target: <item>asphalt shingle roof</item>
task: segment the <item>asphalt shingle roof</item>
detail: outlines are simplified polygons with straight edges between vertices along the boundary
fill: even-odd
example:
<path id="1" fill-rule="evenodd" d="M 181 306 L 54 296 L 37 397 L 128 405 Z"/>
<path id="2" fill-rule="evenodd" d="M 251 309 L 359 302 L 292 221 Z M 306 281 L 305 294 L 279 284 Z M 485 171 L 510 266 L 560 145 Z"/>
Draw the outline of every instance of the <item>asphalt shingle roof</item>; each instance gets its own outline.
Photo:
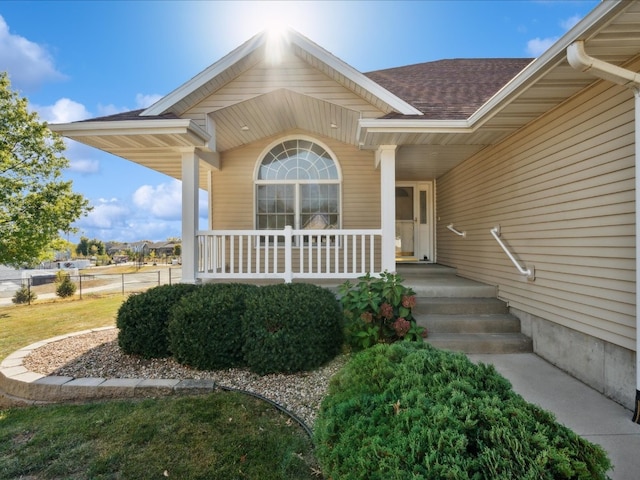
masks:
<path id="1" fill-rule="evenodd" d="M 414 116 L 391 113 L 381 118 L 411 118 L 427 120 L 453 120 L 466 119 L 503 87 L 534 59 L 528 58 L 479 58 L 477 59 L 448 59 L 381 70 L 365 73 L 366 76 L 422 112 L 425 116 Z M 144 108 L 112 115 L 83 120 L 87 122 L 98 121 L 152 120 L 181 118 L 170 112 L 155 116 L 140 116 Z"/>
<path id="2" fill-rule="evenodd" d="M 476 59 L 448 59 L 364 73 L 366 76 L 422 112 L 425 117 L 409 116 L 392 113 L 382 118 L 416 118 L 440 120 L 451 120 L 466 119 L 503 87 L 534 59 L 528 58 L 480 58 Z"/>

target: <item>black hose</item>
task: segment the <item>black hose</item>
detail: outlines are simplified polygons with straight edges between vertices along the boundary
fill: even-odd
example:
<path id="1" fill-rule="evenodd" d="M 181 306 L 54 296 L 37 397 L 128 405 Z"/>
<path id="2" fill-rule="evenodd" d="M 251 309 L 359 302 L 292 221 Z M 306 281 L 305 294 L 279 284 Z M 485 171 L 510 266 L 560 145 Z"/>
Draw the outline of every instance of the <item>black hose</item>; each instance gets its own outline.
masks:
<path id="1" fill-rule="evenodd" d="M 270 404 L 280 411 L 288 416 L 299 424 L 303 429 L 313 443 L 313 435 L 312 431 L 308 425 L 299 417 L 292 412 L 288 410 L 284 407 L 276 402 L 264 396 L 257 393 L 237 388 L 222 386 L 218 385 L 216 386 L 222 390 L 233 392 L 236 392 L 248 395 L 256 398 L 266 402 Z"/>

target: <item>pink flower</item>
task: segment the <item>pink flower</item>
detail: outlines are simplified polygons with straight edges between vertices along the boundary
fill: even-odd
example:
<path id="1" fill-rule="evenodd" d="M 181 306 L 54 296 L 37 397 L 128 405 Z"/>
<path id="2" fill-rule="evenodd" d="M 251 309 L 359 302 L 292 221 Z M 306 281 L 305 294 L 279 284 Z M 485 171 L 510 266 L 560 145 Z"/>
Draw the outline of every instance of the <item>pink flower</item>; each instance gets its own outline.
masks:
<path id="1" fill-rule="evenodd" d="M 366 323 L 371 323 L 373 319 L 373 316 L 371 312 L 365 312 L 361 314 L 360 318 Z"/>
<path id="2" fill-rule="evenodd" d="M 407 333 L 410 330 L 411 326 L 410 322 L 403 318 L 398 318 L 392 325 L 392 326 L 396 332 L 397 335 L 401 338 L 403 338 Z"/>
<path id="3" fill-rule="evenodd" d="M 416 306 L 416 299 L 415 295 L 411 295 L 411 296 L 406 295 L 402 297 L 402 306 L 406 308 L 412 308 Z"/>
<path id="4" fill-rule="evenodd" d="M 383 317 L 387 319 L 391 319 L 393 316 L 393 306 L 387 303 L 383 303 L 380 308 L 380 312 Z"/>

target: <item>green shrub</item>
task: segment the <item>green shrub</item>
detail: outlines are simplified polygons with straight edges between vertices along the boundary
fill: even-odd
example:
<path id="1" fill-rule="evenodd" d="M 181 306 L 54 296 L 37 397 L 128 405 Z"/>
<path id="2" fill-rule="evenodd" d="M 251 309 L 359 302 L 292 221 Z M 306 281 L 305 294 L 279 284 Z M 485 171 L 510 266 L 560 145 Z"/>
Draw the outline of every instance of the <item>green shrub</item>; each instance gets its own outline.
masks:
<path id="1" fill-rule="evenodd" d="M 56 273 L 56 295 L 63 298 L 69 297 L 74 295 L 76 291 L 76 286 L 71 280 L 70 274 L 61 270 Z"/>
<path id="2" fill-rule="evenodd" d="M 116 323 L 119 329 L 118 340 L 119 345 L 123 352 L 129 354 L 139 355 L 145 358 L 156 358 L 170 356 L 167 334 L 167 324 L 171 308 L 185 295 L 199 288 L 195 285 L 189 284 L 174 284 L 155 287 L 142 293 L 130 296 L 121 306 L 118 311 Z"/>
<path id="3" fill-rule="evenodd" d="M 36 292 L 31 291 L 28 286 L 23 284 L 14 294 L 12 298 L 12 302 L 16 304 L 20 304 L 29 303 L 37 298 Z"/>
<path id="4" fill-rule="evenodd" d="M 244 353 L 248 366 L 254 371 L 260 374 L 279 372 L 293 372 L 309 370 L 318 367 L 334 357 L 340 352 L 343 339 L 342 328 L 342 318 L 338 301 L 331 291 L 315 285 L 303 283 L 292 283 L 263 286 L 248 299 L 243 322 L 243 332 L 245 340 Z"/>
<path id="5" fill-rule="evenodd" d="M 170 351 L 178 362 L 203 370 L 222 369 L 244 365 L 242 349 L 244 342 L 242 334 L 242 319 L 245 309 L 245 299 L 254 293 L 259 287 L 245 284 L 207 284 L 182 298 L 178 304 L 172 309 L 168 326 L 168 331 Z"/>
<path id="6" fill-rule="evenodd" d="M 604 479 L 611 464 L 602 448 L 590 443 L 556 422 L 552 415 L 514 393 L 508 381 L 498 374 L 492 366 L 472 364 L 464 355 L 441 351 L 420 343 L 398 342 L 392 345 L 378 345 L 356 355 L 332 380 L 315 424 L 316 455 L 327 478 L 354 479 L 544 479 Z"/>
<path id="7" fill-rule="evenodd" d="M 421 340 L 427 334 L 424 328 L 417 326 L 412 314 L 412 309 L 415 305 L 416 300 L 415 293 L 409 288 L 402 285 L 403 279 L 395 274 L 384 272 L 378 277 L 373 277 L 369 274 L 359 278 L 359 283 L 354 286 L 348 281 L 339 287 L 345 320 L 345 335 L 347 343 L 357 350 L 370 347 L 378 343 L 391 343 L 401 339 L 414 340 Z"/>

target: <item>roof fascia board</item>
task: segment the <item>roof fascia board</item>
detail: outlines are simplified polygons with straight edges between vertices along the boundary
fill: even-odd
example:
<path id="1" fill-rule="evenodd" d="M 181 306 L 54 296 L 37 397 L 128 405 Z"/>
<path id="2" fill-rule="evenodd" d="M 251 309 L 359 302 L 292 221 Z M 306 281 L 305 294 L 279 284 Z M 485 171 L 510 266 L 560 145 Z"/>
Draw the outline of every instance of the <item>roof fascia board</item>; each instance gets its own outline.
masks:
<path id="1" fill-rule="evenodd" d="M 295 44 L 327 65 L 372 94 L 400 113 L 406 115 L 423 115 L 423 113 L 411 105 L 390 92 L 345 62 L 336 57 L 326 50 L 294 30 L 290 30 L 289 34 Z"/>
<path id="2" fill-rule="evenodd" d="M 396 132 L 419 133 L 459 133 L 472 132 L 473 130 L 468 120 L 424 120 L 402 119 L 359 119 L 359 128 L 365 130 L 369 133 L 387 133 Z"/>
<path id="3" fill-rule="evenodd" d="M 588 35 L 608 21 L 624 7 L 624 0 L 611 0 L 601 3 L 556 42 L 539 57 L 534 60 L 475 112 L 468 118 L 470 124 L 475 126 L 488 120 L 498 112 L 500 106 L 509 101 L 510 97 L 525 89 L 538 78 L 566 58 L 566 48 L 577 39 Z"/>
<path id="4" fill-rule="evenodd" d="M 265 43 L 266 34 L 263 32 L 256 35 L 213 64 L 179 87 L 142 112 L 140 116 L 147 116 L 160 115 L 168 110 L 174 105 L 184 98 L 198 89 L 236 63 L 240 60 L 259 48 Z"/>
<path id="5" fill-rule="evenodd" d="M 210 138 L 210 134 L 204 130 L 191 119 L 165 119 L 159 120 L 156 119 L 152 120 L 97 121 L 76 122 L 60 124 L 49 124 L 48 127 L 53 131 L 65 136 L 120 135 L 171 134 L 184 134 L 189 133 L 194 134 L 206 144 Z"/>

